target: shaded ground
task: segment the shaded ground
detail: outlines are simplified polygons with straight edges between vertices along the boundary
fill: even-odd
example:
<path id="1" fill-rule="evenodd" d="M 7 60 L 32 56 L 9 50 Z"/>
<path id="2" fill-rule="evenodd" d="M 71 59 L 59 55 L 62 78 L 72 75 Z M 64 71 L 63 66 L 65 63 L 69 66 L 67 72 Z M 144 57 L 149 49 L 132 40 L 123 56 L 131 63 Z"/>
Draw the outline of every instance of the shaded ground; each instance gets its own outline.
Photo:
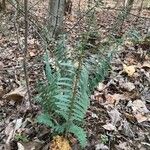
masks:
<path id="1" fill-rule="evenodd" d="M 99 84 L 91 97 L 91 105 L 87 113 L 85 128 L 86 127 L 88 135 L 88 145 L 86 149 L 93 150 L 105 149 L 124 150 L 146 150 L 150 149 L 150 116 L 149 112 L 150 108 L 150 43 L 144 42 L 150 23 L 150 19 L 140 19 L 136 22 L 136 17 L 131 15 L 124 25 L 121 35 L 125 36 L 126 31 L 133 28 L 139 31 L 141 36 L 137 42 L 126 39 L 114 56 L 111 69 L 108 76 L 103 83 Z M 0 43 L 0 125 L 0 149 L 3 149 L 5 143 L 10 142 L 10 138 L 15 137 L 15 141 L 11 141 L 11 149 L 16 148 L 17 143 L 23 145 L 26 150 L 34 148 L 37 149 L 48 149 L 49 143 L 52 137 L 49 130 L 45 127 L 36 123 L 36 117 L 40 110 L 39 106 L 33 103 L 33 111 L 31 110 L 22 85 L 25 83 L 25 79 L 22 67 L 23 54 L 18 45 L 17 36 L 14 26 L 14 11 L 10 8 L 6 13 L 1 15 L 3 23 L 1 24 Z M 29 30 L 29 48 L 27 68 L 28 68 L 30 88 L 33 99 L 36 94 L 36 89 L 37 81 L 43 79 L 43 63 L 41 58 L 43 51 L 37 34 L 37 30 L 34 28 L 33 23 L 30 23 Z M 101 28 L 100 29 L 102 37 L 108 34 L 109 29 L 113 22 L 116 16 L 117 11 L 105 10 L 97 13 L 98 24 Z M 84 22 L 83 20 L 79 25 L 71 30 L 69 41 L 71 41 L 68 47 L 72 48 L 74 41 L 78 39 L 78 33 L 84 30 L 83 26 Z M 46 13 L 42 11 L 46 4 L 46 0 L 40 5 L 31 10 L 35 13 L 33 18 L 41 21 L 40 23 L 44 22 L 44 17 Z M 67 16 L 66 23 L 66 30 L 68 30 L 74 26 L 78 18 L 74 11 L 74 16 Z M 20 27 L 19 36 L 20 43 L 23 43 L 23 19 L 21 16 L 17 21 Z M 14 100 L 9 100 L 9 92 L 14 90 L 17 89 L 17 94 L 21 96 L 19 100 L 18 97 Z M 78 144 L 73 144 L 75 149 L 79 149 Z M 142 12 L 149 17 L 149 11 Z M 72 143 L 76 143 L 74 139 L 72 139 Z M 14 129 L 16 130 L 16 134 L 14 135 Z M 22 88 L 21 90 L 17 87 Z"/>

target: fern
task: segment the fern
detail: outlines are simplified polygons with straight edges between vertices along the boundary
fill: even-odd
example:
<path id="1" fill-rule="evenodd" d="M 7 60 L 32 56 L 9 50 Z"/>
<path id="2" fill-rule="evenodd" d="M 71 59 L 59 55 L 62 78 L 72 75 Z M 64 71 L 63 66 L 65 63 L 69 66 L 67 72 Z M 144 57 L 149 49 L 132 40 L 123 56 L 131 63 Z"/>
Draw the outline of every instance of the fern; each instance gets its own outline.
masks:
<path id="1" fill-rule="evenodd" d="M 78 137 L 78 141 L 79 140 L 82 147 L 85 147 L 86 145 L 86 140 L 87 142 L 86 137 L 86 133 L 83 129 L 83 128 L 80 127 L 75 125 L 71 125 L 73 126 L 70 126 L 69 132 L 72 133 L 77 137 Z"/>
<path id="2" fill-rule="evenodd" d="M 87 62 L 87 66 L 88 66 L 90 79 L 88 80 L 90 80 L 89 85 L 89 89 L 92 91 L 95 86 L 96 88 L 97 83 L 102 82 L 108 74 L 110 69 L 111 69 L 110 65 L 112 58 L 112 54 L 114 53 L 110 52 L 107 56 L 104 56 L 106 57 L 102 59 L 98 61 L 98 59 L 100 59 L 99 57 L 95 59 L 97 60 L 92 61 L 92 63 Z"/>
<path id="3" fill-rule="evenodd" d="M 46 114 L 43 114 L 39 115 L 37 119 L 39 123 L 47 125 L 49 127 L 55 128 L 54 127 L 54 123 L 52 121 L 52 117 L 51 119 L 50 115 L 45 113 Z"/>
<path id="4" fill-rule="evenodd" d="M 89 97 L 89 87 L 92 87 L 98 80 L 103 79 L 106 74 L 105 69 L 110 67 L 108 65 L 108 60 L 103 60 L 101 64 L 96 67 L 96 74 L 97 78 L 95 78 L 93 82 L 91 82 L 93 79 L 89 81 L 89 75 L 91 75 L 88 69 L 87 64 L 84 59 L 84 49 L 82 44 L 78 51 L 78 57 L 77 61 L 79 65 L 76 67 L 71 59 L 67 59 L 66 57 L 60 57 L 63 52 L 64 46 L 58 46 L 54 52 L 56 57 L 55 59 L 55 63 L 58 69 L 54 72 L 52 71 L 49 62 L 48 53 L 44 56 L 45 66 L 45 70 L 46 80 L 39 88 L 38 102 L 42 105 L 43 109 L 43 114 L 38 117 L 38 122 L 44 124 L 49 127 L 53 129 L 56 134 L 64 134 L 67 136 L 70 132 L 77 138 L 81 146 L 85 148 L 86 142 L 86 132 L 83 130 L 82 125 L 88 108 L 90 104 Z"/>

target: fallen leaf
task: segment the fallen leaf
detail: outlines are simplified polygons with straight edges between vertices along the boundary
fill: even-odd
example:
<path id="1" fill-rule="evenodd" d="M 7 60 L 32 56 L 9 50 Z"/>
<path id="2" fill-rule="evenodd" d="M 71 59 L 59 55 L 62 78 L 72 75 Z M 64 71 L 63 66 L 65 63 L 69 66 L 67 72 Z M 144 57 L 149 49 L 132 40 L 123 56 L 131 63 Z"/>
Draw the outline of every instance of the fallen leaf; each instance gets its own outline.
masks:
<path id="1" fill-rule="evenodd" d="M 104 84 L 100 82 L 97 87 L 98 92 L 99 91 L 103 91 L 105 87 L 105 85 Z"/>
<path id="2" fill-rule="evenodd" d="M 31 45 L 34 45 L 36 40 L 33 38 L 32 39 L 28 39 L 28 43 Z"/>
<path id="3" fill-rule="evenodd" d="M 3 98 L 10 100 L 13 100 L 18 102 L 22 101 L 22 99 L 26 96 L 24 95 L 28 92 L 27 91 L 26 87 L 20 86 L 20 87 L 11 92 L 4 95 Z"/>
<path id="4" fill-rule="evenodd" d="M 146 106 L 144 102 L 141 100 L 135 100 L 134 102 L 133 100 L 132 107 L 131 105 L 133 112 L 133 113 L 136 119 L 139 123 L 146 121 L 148 121 L 148 117 L 145 115 L 150 112 L 149 111 Z"/>
<path id="5" fill-rule="evenodd" d="M 129 77 L 130 75 L 130 77 L 134 75 L 132 74 L 134 74 L 136 70 L 135 71 L 135 66 L 134 65 L 128 66 L 124 64 L 123 65 L 123 71 L 127 73 Z"/>
<path id="6" fill-rule="evenodd" d="M 115 100 L 114 95 L 108 94 L 104 97 L 106 97 L 106 101 L 105 104 L 115 104 L 116 98 Z"/>
<path id="7" fill-rule="evenodd" d="M 95 145 L 95 150 L 109 150 L 109 148 L 105 145 L 101 143 L 102 144 L 99 144 Z"/>
<path id="8" fill-rule="evenodd" d="M 146 106 L 144 102 L 141 100 L 137 100 L 133 101 L 132 105 L 132 109 L 134 113 L 140 112 L 141 113 L 148 113 L 149 111 Z"/>
<path id="9" fill-rule="evenodd" d="M 91 114 L 92 118 L 98 118 L 97 114 L 93 113 Z"/>
<path id="10" fill-rule="evenodd" d="M 112 94 L 108 94 L 104 97 L 106 97 L 106 103 L 104 104 L 113 104 L 117 105 L 118 104 L 120 100 L 124 100 L 125 98 L 126 97 L 122 94 L 116 94 L 110 95 Z"/>
<path id="11" fill-rule="evenodd" d="M 127 142 L 123 142 L 119 143 L 119 145 L 116 145 L 116 149 L 123 150 L 129 150 L 128 145 L 127 147 Z"/>
<path id="12" fill-rule="evenodd" d="M 19 150 L 25 150 L 24 146 L 20 143 L 19 142 L 17 143 L 18 149 Z"/>
<path id="13" fill-rule="evenodd" d="M 6 144 L 9 145 L 11 139 L 12 139 L 14 131 L 14 128 L 12 123 L 13 122 L 9 123 L 7 127 L 5 129 L 5 133 L 8 137 L 7 136 Z"/>
<path id="14" fill-rule="evenodd" d="M 36 56 L 36 53 L 32 51 L 29 52 L 30 57 L 32 57 Z"/>
<path id="15" fill-rule="evenodd" d="M 14 130 L 12 122 L 10 123 L 9 123 L 5 129 L 5 134 L 7 135 L 11 134 L 9 133 Z"/>
<path id="16" fill-rule="evenodd" d="M 48 150 L 49 144 L 50 143 L 44 144 L 40 141 L 38 140 L 34 140 L 36 141 L 25 142 L 21 143 L 25 150 L 40 150 L 40 149 L 44 150 Z"/>
<path id="17" fill-rule="evenodd" d="M 121 120 L 120 114 L 121 115 L 119 111 L 117 109 L 113 109 L 109 112 L 108 113 L 111 119 L 111 124 L 115 126 L 117 123 L 117 122 Z"/>
<path id="18" fill-rule="evenodd" d="M 144 68 L 150 68 L 150 61 L 145 61 L 142 66 Z"/>
<path id="19" fill-rule="evenodd" d="M 139 113 L 134 115 L 138 122 L 141 123 L 148 120 L 149 119 L 145 116 Z"/>
<path id="20" fill-rule="evenodd" d="M 103 103 L 104 101 L 104 99 L 102 97 L 102 93 L 98 92 L 99 91 L 94 91 L 94 95 L 91 95 L 91 99 L 93 100 L 100 101 L 98 102 Z"/>
<path id="21" fill-rule="evenodd" d="M 123 88 L 128 91 L 130 92 L 135 89 L 135 85 L 131 82 L 127 82 L 125 83 L 121 83 L 123 84 L 119 86 L 121 86 L 121 88 Z"/>
<path id="22" fill-rule="evenodd" d="M 73 148 L 71 148 L 68 140 L 61 136 L 55 136 L 52 141 L 50 145 L 50 149 L 48 150 L 70 150 Z"/>
<path id="23" fill-rule="evenodd" d="M 103 128 L 109 131 L 113 131 L 116 130 L 116 127 L 110 123 L 109 123 L 105 125 L 103 125 Z"/>
<path id="24" fill-rule="evenodd" d="M 135 117 L 131 114 L 127 113 L 124 113 L 124 114 L 128 121 L 132 122 L 136 122 L 136 121 Z"/>
<path id="25" fill-rule="evenodd" d="M 133 139 L 134 135 L 134 134 L 132 130 L 128 121 L 126 120 L 124 120 L 123 123 L 122 130 L 123 134 L 127 136 L 128 137 L 132 137 Z"/>
<path id="26" fill-rule="evenodd" d="M 19 118 L 21 119 L 14 120 L 15 126 L 15 130 L 17 130 L 22 126 L 22 122 L 23 118 Z"/>

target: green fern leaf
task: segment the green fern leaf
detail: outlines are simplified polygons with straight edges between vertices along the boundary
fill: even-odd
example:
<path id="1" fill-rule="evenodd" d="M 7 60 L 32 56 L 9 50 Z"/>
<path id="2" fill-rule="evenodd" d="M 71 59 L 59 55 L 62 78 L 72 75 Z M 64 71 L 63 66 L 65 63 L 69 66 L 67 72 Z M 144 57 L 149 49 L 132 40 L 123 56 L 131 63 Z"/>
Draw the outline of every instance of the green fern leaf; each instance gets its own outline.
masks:
<path id="1" fill-rule="evenodd" d="M 71 133 L 73 133 L 78 140 L 82 147 L 83 148 L 86 146 L 87 142 L 86 137 L 86 133 L 82 128 L 77 126 L 73 124 L 73 125 L 70 126 L 69 131 Z"/>
<path id="2" fill-rule="evenodd" d="M 42 114 L 38 116 L 37 119 L 38 122 L 47 126 L 50 127 L 54 128 L 54 122 L 53 124 L 52 119 L 49 114 Z"/>

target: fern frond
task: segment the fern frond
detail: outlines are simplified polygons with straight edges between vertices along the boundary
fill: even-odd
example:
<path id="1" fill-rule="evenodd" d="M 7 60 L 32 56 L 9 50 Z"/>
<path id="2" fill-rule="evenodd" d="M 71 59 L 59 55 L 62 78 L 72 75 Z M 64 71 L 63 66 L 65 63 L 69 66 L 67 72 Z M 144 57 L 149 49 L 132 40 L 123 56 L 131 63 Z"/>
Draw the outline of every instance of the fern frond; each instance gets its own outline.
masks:
<path id="1" fill-rule="evenodd" d="M 38 99 L 37 101 L 42 105 L 45 112 L 50 113 L 54 112 L 56 107 L 55 102 L 55 95 L 59 94 L 58 93 L 58 88 L 57 83 L 56 85 L 58 79 L 57 75 L 59 74 L 55 73 L 52 73 L 52 71 L 49 63 L 49 59 L 47 51 L 46 52 L 45 56 L 44 54 L 45 67 L 45 71 L 46 79 L 45 83 L 39 85 L 38 88 L 39 96 L 38 94 Z"/>
<path id="2" fill-rule="evenodd" d="M 91 91 L 99 82 L 103 81 L 108 74 L 109 68 L 110 70 L 110 65 L 112 57 L 112 52 L 110 52 L 107 56 L 100 61 L 99 61 L 98 65 L 94 65 L 96 66 L 94 74 L 93 71 L 90 73 L 90 79 L 89 84 Z"/>
<path id="3" fill-rule="evenodd" d="M 86 132 L 80 127 L 76 125 L 72 124 L 69 129 L 69 132 L 74 134 L 75 136 L 78 140 L 81 145 L 82 149 L 83 148 L 85 147 L 87 143 L 86 136 Z"/>
<path id="4" fill-rule="evenodd" d="M 86 68 L 84 66 L 83 69 L 82 69 L 80 78 L 78 87 L 79 87 L 78 91 L 76 95 L 76 99 L 73 110 L 73 116 L 74 120 L 77 120 L 82 122 L 82 121 L 85 116 L 85 114 L 89 106 L 89 102 L 88 91 L 89 91 L 88 86 L 88 72 Z"/>
<path id="5" fill-rule="evenodd" d="M 61 36 L 56 45 L 56 48 L 54 50 L 54 55 L 56 59 L 57 62 L 63 62 L 68 60 L 67 57 L 67 53 L 68 53 L 66 45 L 68 45 L 66 43 L 66 39 L 65 35 L 62 35 L 62 38 Z"/>
<path id="6" fill-rule="evenodd" d="M 45 114 L 47 113 L 43 114 L 42 114 L 37 117 L 37 121 L 42 124 L 46 125 L 46 126 L 54 128 L 55 125 L 54 124 L 52 121 L 52 119 L 49 114 Z"/>
<path id="7" fill-rule="evenodd" d="M 56 127 L 55 125 L 54 132 L 58 134 L 63 134 L 65 130 L 65 125 L 64 124 L 60 124 L 59 126 L 59 123 Z"/>

